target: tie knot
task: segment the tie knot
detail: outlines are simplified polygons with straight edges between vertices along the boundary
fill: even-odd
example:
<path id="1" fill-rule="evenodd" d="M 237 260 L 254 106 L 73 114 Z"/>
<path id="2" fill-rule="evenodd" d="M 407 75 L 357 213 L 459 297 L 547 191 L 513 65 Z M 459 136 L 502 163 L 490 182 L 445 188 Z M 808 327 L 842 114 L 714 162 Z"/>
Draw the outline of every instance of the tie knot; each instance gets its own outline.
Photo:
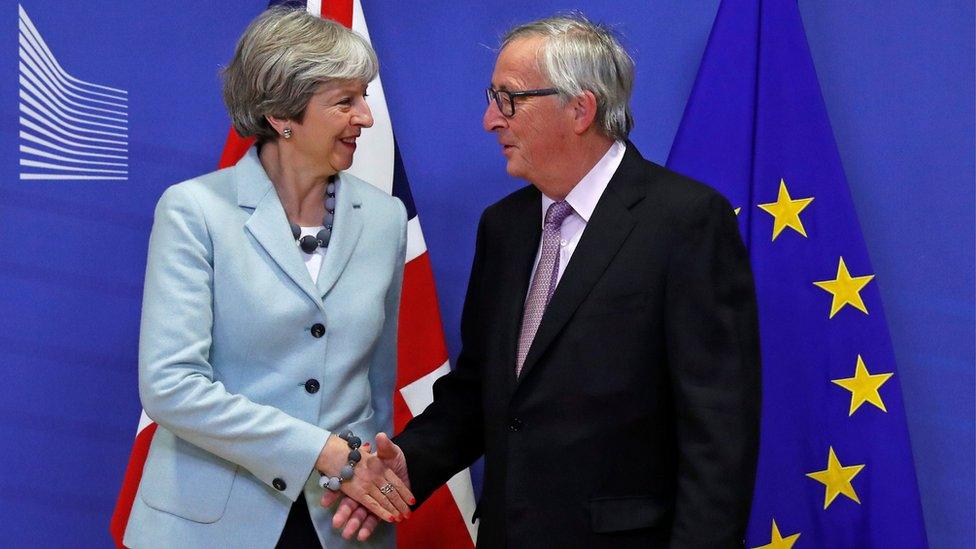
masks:
<path id="1" fill-rule="evenodd" d="M 573 212 L 572 206 L 565 201 L 558 201 L 560 202 L 555 202 L 548 207 L 545 218 L 545 224 L 548 225 L 554 224 L 557 228 L 560 227 L 563 222 L 568 215 Z"/>

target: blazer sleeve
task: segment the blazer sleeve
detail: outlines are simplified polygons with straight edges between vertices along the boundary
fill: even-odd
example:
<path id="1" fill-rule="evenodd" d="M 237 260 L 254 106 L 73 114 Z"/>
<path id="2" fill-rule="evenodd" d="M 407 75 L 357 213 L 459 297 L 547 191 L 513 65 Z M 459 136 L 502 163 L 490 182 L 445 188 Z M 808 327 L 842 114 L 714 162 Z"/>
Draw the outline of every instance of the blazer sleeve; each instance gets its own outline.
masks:
<path id="1" fill-rule="evenodd" d="M 671 547 L 742 547 L 754 483 L 758 447 L 760 403 L 760 366 L 757 309 L 754 286 L 747 252 L 741 240 L 733 209 L 723 197 L 711 192 L 681 215 L 669 262 L 666 295 L 666 345 L 674 398 L 679 459 L 676 502 Z"/>
<path id="2" fill-rule="evenodd" d="M 397 372 L 398 325 L 407 239 L 407 216 L 405 207 L 399 199 L 394 199 L 397 206 L 399 240 L 391 268 L 393 275 L 385 297 L 385 319 L 383 328 L 369 368 L 369 377 L 371 392 L 371 403 L 374 414 L 374 425 L 377 432 L 393 433 L 393 394 L 395 389 Z"/>
<path id="3" fill-rule="evenodd" d="M 484 355 L 479 343 L 483 340 L 477 333 L 484 328 L 479 321 L 483 286 L 483 268 L 486 242 L 484 214 L 479 223 L 474 259 L 461 319 L 462 349 L 454 369 L 433 384 L 433 402 L 418 416 L 414 418 L 394 440 L 405 454 L 412 492 L 420 505 L 439 487 L 460 471 L 469 466 L 484 453 L 481 376 L 482 362 Z"/>
<path id="4" fill-rule="evenodd" d="M 222 383 L 214 380 L 214 370 L 209 360 L 212 341 L 213 311 L 213 248 L 204 213 L 187 186 L 178 185 L 166 190 L 157 206 L 149 246 L 139 345 L 139 389 L 143 407 L 150 418 L 179 437 L 213 454 L 243 467 L 270 486 L 276 478 L 284 480 L 288 488 L 282 492 L 294 501 L 301 492 L 330 433 L 317 426 L 295 418 L 274 407 L 258 404 L 241 395 L 228 392 Z"/>

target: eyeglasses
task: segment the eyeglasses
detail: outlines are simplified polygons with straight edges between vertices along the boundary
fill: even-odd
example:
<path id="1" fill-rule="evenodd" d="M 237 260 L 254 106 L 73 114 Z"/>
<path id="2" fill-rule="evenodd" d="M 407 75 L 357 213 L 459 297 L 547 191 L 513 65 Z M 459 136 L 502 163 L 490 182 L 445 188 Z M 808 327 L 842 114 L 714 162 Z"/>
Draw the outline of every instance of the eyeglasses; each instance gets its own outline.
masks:
<path id="1" fill-rule="evenodd" d="M 558 90 L 552 88 L 517 91 L 498 90 L 488 87 L 486 90 L 486 97 L 488 104 L 495 103 L 500 111 L 505 117 L 510 118 L 515 115 L 515 99 L 518 97 L 525 97 L 546 96 L 558 94 Z"/>

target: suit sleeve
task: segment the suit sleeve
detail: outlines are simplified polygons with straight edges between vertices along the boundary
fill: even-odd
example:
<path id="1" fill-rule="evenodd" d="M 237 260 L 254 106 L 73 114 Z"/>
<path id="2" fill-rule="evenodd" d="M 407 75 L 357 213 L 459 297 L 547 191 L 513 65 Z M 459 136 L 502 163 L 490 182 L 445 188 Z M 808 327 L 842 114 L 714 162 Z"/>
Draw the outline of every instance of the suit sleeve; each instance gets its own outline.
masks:
<path id="1" fill-rule="evenodd" d="M 288 488 L 282 492 L 294 501 L 300 493 L 330 433 L 317 426 L 295 418 L 274 407 L 258 404 L 241 395 L 228 392 L 222 383 L 214 380 L 214 370 L 210 360 L 213 320 L 213 249 L 204 214 L 188 189 L 177 185 L 166 191 L 157 206 L 149 246 L 139 345 L 139 389 L 143 407 L 150 418 L 179 437 L 219 457 L 242 466 L 271 487 L 275 478 L 284 480 Z"/>
<path id="2" fill-rule="evenodd" d="M 758 448 L 760 401 L 760 367 L 757 310 L 754 286 L 747 252 L 741 240 L 732 207 L 721 197 L 712 193 L 687 210 L 678 222 L 675 246 L 670 255 L 666 297 L 666 329 L 668 361 L 673 388 L 679 458 L 675 514 L 671 547 L 742 547 L 754 482 Z"/>
<path id="3" fill-rule="evenodd" d="M 398 324 L 402 289 L 407 238 L 407 216 L 405 206 L 396 198 L 399 240 L 392 268 L 393 275 L 385 297 L 385 322 L 369 370 L 369 377 L 371 392 L 371 403 L 374 414 L 374 424 L 377 432 L 393 433 L 393 395 L 396 383 L 397 367 Z"/>
<path id="4" fill-rule="evenodd" d="M 479 225 L 474 259 L 461 319 L 462 349 L 455 368 L 435 382 L 433 388 L 433 401 L 423 413 L 413 419 L 394 440 L 405 453 L 412 492 L 421 504 L 439 487 L 460 471 L 469 466 L 484 453 L 481 371 L 484 354 L 481 344 L 479 314 L 483 288 L 483 263 L 485 259 L 485 219 L 483 215 Z"/>

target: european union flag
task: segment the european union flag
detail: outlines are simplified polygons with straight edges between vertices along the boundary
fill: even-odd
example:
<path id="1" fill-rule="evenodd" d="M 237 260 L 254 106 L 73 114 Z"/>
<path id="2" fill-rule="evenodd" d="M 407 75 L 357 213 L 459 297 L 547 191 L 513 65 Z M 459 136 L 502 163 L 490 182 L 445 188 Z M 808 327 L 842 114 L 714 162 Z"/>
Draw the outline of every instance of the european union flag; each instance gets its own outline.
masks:
<path id="1" fill-rule="evenodd" d="M 850 195 L 795 0 L 724 0 L 719 9 L 694 87 L 667 163 L 672 169 L 711 184 L 735 205 L 752 260 L 759 302 L 763 367 L 762 431 L 757 481 L 747 539 L 748 547 L 926 547 L 926 539 L 898 377 L 878 287 Z"/>

